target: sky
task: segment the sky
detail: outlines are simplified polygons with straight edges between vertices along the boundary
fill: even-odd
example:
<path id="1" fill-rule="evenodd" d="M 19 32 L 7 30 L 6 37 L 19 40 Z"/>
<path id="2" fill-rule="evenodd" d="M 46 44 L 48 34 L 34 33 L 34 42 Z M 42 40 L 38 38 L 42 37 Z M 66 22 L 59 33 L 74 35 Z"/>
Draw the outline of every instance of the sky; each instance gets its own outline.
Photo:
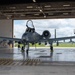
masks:
<path id="1" fill-rule="evenodd" d="M 51 38 L 54 38 L 54 30 L 56 29 L 57 36 L 55 37 L 61 37 L 74 36 L 75 34 L 74 35 L 75 25 L 75 19 L 73 18 L 69 18 L 65 19 L 38 19 L 34 20 L 32 19 L 34 27 L 35 27 L 36 32 L 37 32 L 41 35 L 42 34 L 44 30 L 49 30 L 51 34 Z M 26 24 L 28 20 L 14 20 L 14 34 L 16 38 L 21 38 L 22 34 L 24 33 L 26 28 Z"/>

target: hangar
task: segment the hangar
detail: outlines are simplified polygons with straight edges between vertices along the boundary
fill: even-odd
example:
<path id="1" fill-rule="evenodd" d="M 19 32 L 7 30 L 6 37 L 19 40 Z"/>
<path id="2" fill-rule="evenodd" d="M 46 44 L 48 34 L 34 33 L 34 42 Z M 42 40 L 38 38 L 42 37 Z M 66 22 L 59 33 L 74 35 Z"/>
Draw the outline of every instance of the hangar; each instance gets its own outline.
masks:
<path id="1" fill-rule="evenodd" d="M 0 0 L 0 36 L 9 37 L 14 37 L 13 34 L 13 20 L 17 20 L 30 19 L 53 19 L 57 18 L 55 19 L 62 18 L 75 18 L 75 2 L 72 0 L 64 0 L 66 1 L 60 0 L 55 0 L 57 1 L 53 0 L 40 0 L 42 1 L 38 0 L 24 0 L 26 1 L 20 0 L 17 1 L 13 0 L 7 0 L 9 1 Z"/>
<path id="2" fill-rule="evenodd" d="M 0 36 L 9 37 L 14 37 L 13 34 L 13 21 L 16 20 L 22 20 L 26 19 L 24 20 L 31 19 L 50 19 L 67 18 L 75 18 L 75 4 L 74 0 L 64 0 L 66 1 L 60 0 L 0 0 Z M 29 59 L 28 59 L 24 61 L 15 61 L 15 60 L 13 61 L 14 56 L 15 57 L 19 58 L 18 57 L 22 56 L 21 53 L 14 53 L 9 51 L 11 50 L 7 50 L 8 52 L 5 51 L 5 52 L 2 53 L 2 51 L 4 51 L 4 48 L 1 52 L 1 47 L 0 50 L 0 74 L 5 75 L 33 75 L 33 74 L 36 75 L 56 75 L 54 74 L 63 75 L 61 74 L 66 75 L 75 75 L 75 48 L 72 48 L 72 50 L 68 49 L 70 48 L 66 49 L 66 51 L 66 53 L 65 51 L 64 49 L 60 50 L 61 49 L 58 49 L 59 53 L 55 53 L 55 54 L 53 58 L 48 57 L 51 62 L 49 64 L 47 63 L 43 64 L 44 63 L 39 60 L 35 59 L 36 60 L 32 59 L 33 60 Z M 72 62 L 73 60 L 73 63 L 69 62 L 65 63 L 63 62 L 65 61 L 69 61 L 69 58 Z M 45 51 L 44 47 L 42 52 L 41 48 L 40 51 L 40 56 L 41 54 L 41 53 Z M 31 66 L 26 66 L 24 65 L 35 65 L 35 66 L 29 67 Z M 1 59 L 1 57 L 4 58 L 4 56 L 8 59 Z M 42 63 L 42 66 L 37 67 L 36 65 L 40 65 Z M 65 52 L 65 53 L 63 55 L 62 52 L 60 51 L 62 51 L 63 50 L 64 50 L 63 52 Z M 67 51 L 69 51 L 70 51 L 71 54 L 70 55 Z M 57 61 L 57 62 L 53 62 L 54 60 Z M 37 53 L 37 51 L 35 55 L 39 54 Z M 48 66 L 43 66 L 43 65 L 47 65 Z M 58 62 L 59 61 L 63 61 L 62 62 Z M 56 48 L 56 51 L 55 52 L 58 50 Z M 44 55 L 46 55 L 45 52 Z M 26 57 L 24 56 L 23 56 L 24 58 Z M 48 60 L 49 59 L 45 58 L 46 59 Z M 60 66 L 63 65 L 65 66 Z M 11 57 L 12 59 L 10 59 Z M 64 61 L 62 60 L 64 59 Z M 38 49 L 37 50 L 38 52 Z M 56 65 L 58 66 L 55 66 Z"/>

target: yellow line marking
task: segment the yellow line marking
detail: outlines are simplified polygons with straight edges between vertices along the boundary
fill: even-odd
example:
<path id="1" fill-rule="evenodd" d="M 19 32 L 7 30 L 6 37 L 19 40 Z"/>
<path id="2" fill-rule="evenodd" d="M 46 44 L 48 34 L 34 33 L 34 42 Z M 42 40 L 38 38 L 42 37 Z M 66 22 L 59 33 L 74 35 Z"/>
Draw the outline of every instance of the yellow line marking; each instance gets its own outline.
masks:
<path id="1" fill-rule="evenodd" d="M 37 65 L 41 63 L 40 59 L 27 59 L 24 61 L 17 61 L 6 59 L 0 59 L 0 65 L 15 65 L 13 66 L 18 65 L 22 66 L 25 65 Z"/>
<path id="2" fill-rule="evenodd" d="M 22 64 L 22 62 L 19 62 L 20 67 Z"/>
<path id="3" fill-rule="evenodd" d="M 13 62 L 15 63 L 14 66 L 19 64 L 19 62 Z"/>
<path id="4" fill-rule="evenodd" d="M 4 62 L 3 60 L 0 64 L 1 66 Z"/>
<path id="5" fill-rule="evenodd" d="M 0 66 L 3 62 L 4 61 L 0 61 Z"/>
<path id="6" fill-rule="evenodd" d="M 3 65 L 5 65 L 10 61 L 4 61 Z"/>
<path id="7" fill-rule="evenodd" d="M 14 61 L 10 61 L 5 65 L 11 65 L 13 62 Z"/>
<path id="8" fill-rule="evenodd" d="M 9 65 L 13 65 L 11 66 L 15 65 L 15 62 L 14 61 Z"/>

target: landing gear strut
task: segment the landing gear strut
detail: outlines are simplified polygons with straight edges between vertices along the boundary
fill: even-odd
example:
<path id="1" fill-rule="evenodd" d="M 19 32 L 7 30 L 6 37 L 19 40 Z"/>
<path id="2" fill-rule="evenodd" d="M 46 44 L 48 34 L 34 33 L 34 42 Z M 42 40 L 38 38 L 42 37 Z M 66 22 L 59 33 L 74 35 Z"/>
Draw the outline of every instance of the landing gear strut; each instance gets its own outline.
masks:
<path id="1" fill-rule="evenodd" d="M 22 52 L 25 52 L 25 44 L 24 44 L 21 49 Z"/>
<path id="2" fill-rule="evenodd" d="M 24 51 L 24 46 L 22 46 L 21 50 L 22 54 L 25 50 Z"/>
<path id="3" fill-rule="evenodd" d="M 28 58 L 29 52 L 29 42 L 27 45 L 26 54 Z"/>
<path id="4" fill-rule="evenodd" d="M 53 55 L 53 46 L 54 45 L 50 44 L 50 57 L 54 56 Z"/>

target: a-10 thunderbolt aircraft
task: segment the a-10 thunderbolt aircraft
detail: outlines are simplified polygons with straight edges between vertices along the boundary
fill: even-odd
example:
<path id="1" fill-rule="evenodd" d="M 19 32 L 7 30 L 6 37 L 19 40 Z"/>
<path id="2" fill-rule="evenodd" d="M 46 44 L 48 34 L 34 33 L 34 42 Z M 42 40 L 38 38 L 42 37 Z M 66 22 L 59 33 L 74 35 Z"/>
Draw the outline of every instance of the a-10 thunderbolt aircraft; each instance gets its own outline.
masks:
<path id="1" fill-rule="evenodd" d="M 22 38 L 18 39 L 20 38 L 14 38 L 4 37 L 0 37 L 1 39 L 6 40 L 12 41 L 16 41 L 23 44 L 25 46 L 23 46 L 24 48 L 27 44 L 27 50 L 29 50 L 29 43 L 34 44 L 39 43 L 40 45 L 43 41 L 45 44 L 49 43 L 50 45 L 50 49 L 54 49 L 52 48 L 53 46 L 53 42 L 54 42 L 58 41 L 56 42 L 63 40 L 71 39 L 75 38 L 75 36 L 65 37 L 55 38 L 51 38 L 51 33 L 47 30 L 43 31 L 42 35 L 41 35 L 35 31 L 35 26 L 34 28 L 33 21 L 32 20 L 28 20 L 26 24 L 26 28 L 27 27 L 23 35 L 22 34 Z M 32 26 L 33 27 L 29 27 L 28 23 L 29 24 L 30 21 Z"/>

